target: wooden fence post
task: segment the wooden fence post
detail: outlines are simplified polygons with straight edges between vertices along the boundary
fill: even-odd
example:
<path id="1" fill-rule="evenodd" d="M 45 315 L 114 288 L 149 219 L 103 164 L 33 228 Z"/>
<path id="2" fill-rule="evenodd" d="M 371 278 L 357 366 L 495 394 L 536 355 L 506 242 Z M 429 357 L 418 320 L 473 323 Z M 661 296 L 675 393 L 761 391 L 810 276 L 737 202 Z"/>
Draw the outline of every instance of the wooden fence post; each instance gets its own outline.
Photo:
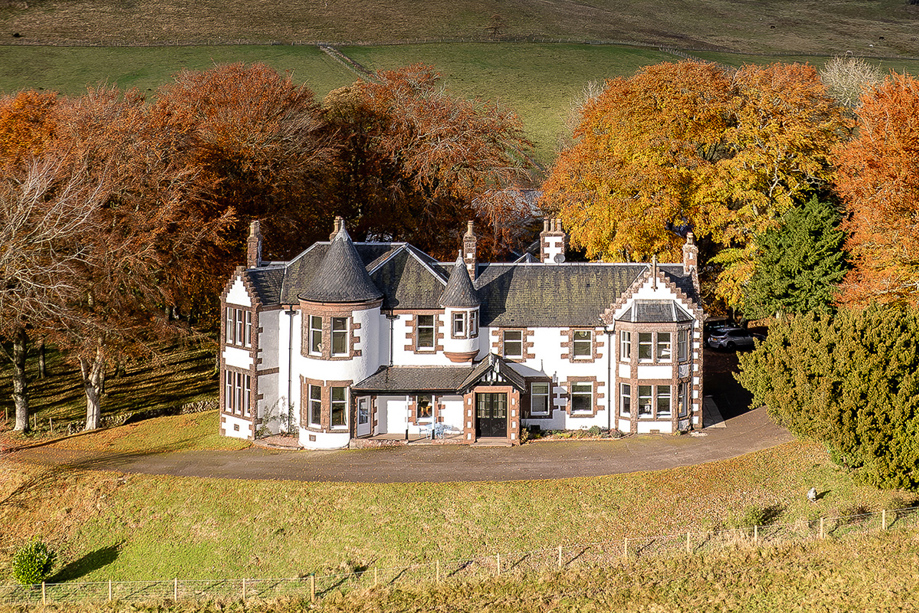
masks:
<path id="1" fill-rule="evenodd" d="M 497 572 L 496 570 L 497 575 L 501 575 L 501 561 L 500 554 L 496 554 L 497 568 Z"/>
<path id="2" fill-rule="evenodd" d="M 178 600 L 178 579 L 174 577 L 174 592 L 173 596 L 175 597 L 173 599 L 176 603 Z"/>
<path id="3" fill-rule="evenodd" d="M 108 581 L 108 601 L 111 602 L 112 600 L 112 581 L 110 578 Z"/>
<path id="4" fill-rule="evenodd" d="M 245 601 L 247 596 L 247 589 L 246 580 L 247 579 L 243 578 L 242 583 L 242 600 Z"/>
<path id="5" fill-rule="evenodd" d="M 41 585 L 42 591 L 42 604 L 45 605 L 47 604 L 46 593 L 46 584 L 43 580 Z"/>
<path id="6" fill-rule="evenodd" d="M 820 539 L 824 539 L 825 537 L 824 524 L 824 519 L 822 516 L 820 519 Z"/>
<path id="7" fill-rule="evenodd" d="M 560 544 L 558 547 L 558 569 L 561 570 L 563 565 L 563 556 L 562 547 Z"/>
<path id="8" fill-rule="evenodd" d="M 755 525 L 754 528 L 754 544 L 757 545 L 758 545 L 758 525 Z"/>
<path id="9" fill-rule="evenodd" d="M 310 587 L 311 599 L 311 603 L 315 603 L 316 596 L 315 583 L 315 574 L 311 574 L 310 579 Z"/>
<path id="10" fill-rule="evenodd" d="M 886 516 L 886 509 L 882 509 L 882 530 L 886 531 L 887 527 Z"/>
<path id="11" fill-rule="evenodd" d="M 438 559 L 435 564 L 436 577 L 436 583 L 440 583 L 440 564 Z"/>

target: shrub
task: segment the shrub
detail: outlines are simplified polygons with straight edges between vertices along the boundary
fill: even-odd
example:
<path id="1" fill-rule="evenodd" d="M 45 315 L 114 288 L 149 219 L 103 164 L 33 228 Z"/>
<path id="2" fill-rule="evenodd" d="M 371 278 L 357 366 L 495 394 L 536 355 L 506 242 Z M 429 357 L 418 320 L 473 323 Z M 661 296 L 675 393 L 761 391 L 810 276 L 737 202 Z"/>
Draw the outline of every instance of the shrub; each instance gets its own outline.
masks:
<path id="1" fill-rule="evenodd" d="M 809 314 L 792 317 L 771 325 L 769 337 L 756 350 L 739 358 L 741 369 L 737 379 L 753 396 L 753 406 L 765 405 L 773 419 L 799 436 L 821 442 L 826 446 L 835 462 L 852 470 L 861 481 L 878 487 L 907 489 L 919 487 L 919 449 L 915 435 L 919 428 L 919 309 L 914 307 L 872 305 L 865 309 L 843 308 L 834 316 Z"/>
<path id="2" fill-rule="evenodd" d="M 755 526 L 765 526 L 771 524 L 780 516 L 784 509 L 781 506 L 775 505 L 764 507 L 752 505 L 745 509 L 743 515 L 738 522 L 738 527 L 751 528 Z"/>
<path id="3" fill-rule="evenodd" d="M 599 426 L 593 425 L 595 426 L 591 426 L 588 430 L 588 433 L 592 436 L 598 436 L 601 434 L 601 430 Z"/>
<path id="4" fill-rule="evenodd" d="M 17 550 L 12 559 L 12 570 L 15 579 L 22 585 L 33 585 L 43 582 L 50 574 L 55 562 L 56 554 L 47 547 L 45 543 L 39 540 L 34 540 Z"/>

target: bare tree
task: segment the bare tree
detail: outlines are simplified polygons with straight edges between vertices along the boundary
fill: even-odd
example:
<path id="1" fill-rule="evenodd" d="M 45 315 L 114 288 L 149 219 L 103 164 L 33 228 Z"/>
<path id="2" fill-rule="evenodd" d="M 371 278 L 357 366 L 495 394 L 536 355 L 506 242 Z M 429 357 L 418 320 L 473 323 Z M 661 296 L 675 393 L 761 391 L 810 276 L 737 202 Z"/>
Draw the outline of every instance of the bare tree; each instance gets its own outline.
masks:
<path id="1" fill-rule="evenodd" d="M 880 84 L 883 80 L 882 72 L 877 66 L 870 64 L 862 58 L 851 56 L 837 56 L 827 62 L 819 73 L 821 80 L 827 88 L 829 94 L 843 105 L 851 109 L 858 108 L 861 94 L 867 89 Z"/>
<path id="2" fill-rule="evenodd" d="M 33 329 L 46 330 L 69 325 L 71 318 L 67 305 L 77 291 L 73 281 L 75 269 L 86 262 L 88 251 L 80 238 L 88 233 L 94 221 L 94 210 L 100 205 L 104 180 L 89 184 L 82 173 L 70 173 L 59 158 L 49 156 L 42 160 L 32 160 L 21 172 L 8 166 L 0 177 L 0 337 L 9 341 L 10 347 L 0 345 L 1 352 L 14 364 L 13 397 L 16 414 L 15 430 L 28 430 L 29 414 L 28 391 L 25 363 L 29 333 Z"/>

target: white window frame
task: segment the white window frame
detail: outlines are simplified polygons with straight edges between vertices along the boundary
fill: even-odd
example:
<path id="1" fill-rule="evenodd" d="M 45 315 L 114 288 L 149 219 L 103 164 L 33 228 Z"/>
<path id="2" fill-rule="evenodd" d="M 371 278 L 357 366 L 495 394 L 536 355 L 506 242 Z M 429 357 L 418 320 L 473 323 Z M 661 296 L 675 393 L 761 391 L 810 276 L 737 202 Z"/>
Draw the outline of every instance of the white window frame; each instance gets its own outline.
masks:
<path id="1" fill-rule="evenodd" d="M 667 418 L 671 418 L 673 414 L 673 410 L 672 385 L 656 385 L 654 406 L 656 410 L 656 419 Z M 662 410 L 662 401 L 666 399 L 666 406 L 665 410 Z"/>
<path id="2" fill-rule="evenodd" d="M 478 312 L 474 310 L 470 312 L 469 335 L 470 338 L 474 338 L 478 336 Z"/>
<path id="3" fill-rule="evenodd" d="M 620 383 L 620 417 L 631 417 L 631 384 L 627 383 Z"/>
<path id="4" fill-rule="evenodd" d="M 308 353 L 312 355 L 322 355 L 323 347 L 323 317 L 312 315 L 308 315 L 309 334 L 308 343 L 309 341 Z M 318 327 L 316 327 L 317 321 L 318 323 Z"/>
<path id="5" fill-rule="evenodd" d="M 252 312 L 248 310 L 232 306 L 226 306 L 226 345 L 240 346 L 248 348 L 252 346 Z"/>
<path id="6" fill-rule="evenodd" d="M 688 416 L 688 388 L 689 384 L 687 382 L 683 382 L 678 385 L 678 403 L 679 417 L 684 418 Z"/>
<path id="7" fill-rule="evenodd" d="M 638 358 L 639 362 L 652 362 L 654 359 L 654 332 L 638 332 Z M 646 350 L 647 357 L 642 357 L 643 349 Z M 643 337 L 647 335 L 649 337 L 647 341 L 643 341 Z"/>
<path id="8" fill-rule="evenodd" d="M 654 408 L 653 385 L 638 385 L 637 409 L 639 419 L 650 419 L 654 417 Z M 647 389 L 647 394 L 642 393 L 643 388 Z M 642 404 L 644 400 L 647 404 Z"/>
<path id="9" fill-rule="evenodd" d="M 678 361 L 683 362 L 689 360 L 689 342 L 690 330 L 686 329 L 680 329 L 678 332 Z"/>
<path id="10" fill-rule="evenodd" d="M 235 371 L 227 370 L 225 373 L 225 411 L 232 414 L 247 417 L 251 416 L 250 404 L 251 388 L 251 379 L 250 375 Z"/>
<path id="11" fill-rule="evenodd" d="M 501 344 L 502 356 L 506 358 L 518 358 L 522 359 L 524 356 L 524 341 L 525 335 L 522 330 L 502 330 Z M 508 352 L 508 346 L 509 342 L 512 345 L 519 344 L 519 353 L 512 353 Z M 508 339 L 508 334 L 519 335 L 519 339 Z"/>
<path id="12" fill-rule="evenodd" d="M 466 313 L 462 312 L 453 312 L 451 317 L 452 321 L 452 338 L 467 338 L 466 329 Z"/>
<path id="13" fill-rule="evenodd" d="M 344 386 L 334 386 L 330 388 L 330 429 L 340 430 L 348 428 L 348 388 Z M 343 419 L 343 423 L 335 424 L 335 420 L 336 410 L 340 410 Z M 341 391 L 343 398 L 339 400 L 335 399 L 337 389 Z"/>
<path id="14" fill-rule="evenodd" d="M 322 403 L 322 386 L 311 384 L 308 387 L 308 396 L 309 410 L 308 421 L 310 426 L 317 427 L 321 427 Z"/>
<path id="15" fill-rule="evenodd" d="M 631 337 L 631 331 L 620 331 L 620 361 L 630 361 L 632 344 Z"/>
<path id="16" fill-rule="evenodd" d="M 654 353 L 656 362 L 671 362 L 673 353 L 673 334 L 670 332 L 662 332 L 655 332 L 655 351 Z M 662 335 L 666 337 L 666 341 L 662 341 Z"/>
<path id="17" fill-rule="evenodd" d="M 594 409 L 594 383 L 590 381 L 576 381 L 571 383 L 570 391 L 571 409 L 571 414 L 581 414 L 592 413 Z M 575 407 L 576 403 L 575 398 L 582 398 L 587 397 L 587 409 L 578 409 Z"/>
<path id="18" fill-rule="evenodd" d="M 331 339 L 330 356 L 347 356 L 350 354 L 349 347 L 349 318 L 345 317 L 331 317 Z M 342 351 L 336 351 L 336 341 L 340 341 L 343 347 Z M 336 324 L 340 324 L 344 327 L 340 329 L 336 329 Z"/>
<path id="19" fill-rule="evenodd" d="M 530 383 L 530 416 L 547 416 L 551 414 L 551 408 L 550 404 L 551 396 L 551 382 L 545 381 L 539 381 Z M 537 391 L 537 386 L 544 386 L 545 392 Z"/>
<path id="20" fill-rule="evenodd" d="M 436 337 L 437 319 L 435 314 L 420 314 L 416 316 L 416 350 L 421 351 L 433 351 L 436 347 Z M 430 344 L 422 344 L 422 329 L 430 330 Z M 422 325 L 422 318 L 430 318 L 431 323 Z"/>
<path id="21" fill-rule="evenodd" d="M 593 359 L 593 344 L 594 336 L 592 330 L 572 330 L 572 347 L 571 349 L 572 359 L 581 360 Z M 579 339 L 577 335 L 584 335 L 588 335 L 586 339 L 583 338 Z"/>

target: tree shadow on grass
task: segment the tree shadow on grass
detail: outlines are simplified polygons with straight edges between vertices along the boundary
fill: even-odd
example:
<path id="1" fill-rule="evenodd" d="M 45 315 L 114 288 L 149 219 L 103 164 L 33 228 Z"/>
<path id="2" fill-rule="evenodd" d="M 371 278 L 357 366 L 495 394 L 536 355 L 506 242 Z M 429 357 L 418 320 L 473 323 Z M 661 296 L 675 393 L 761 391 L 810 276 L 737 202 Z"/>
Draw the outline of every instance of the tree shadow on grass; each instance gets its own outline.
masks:
<path id="1" fill-rule="evenodd" d="M 48 579 L 48 583 L 59 583 L 74 580 L 110 564 L 116 560 L 118 556 L 118 552 L 124 541 L 111 545 L 99 548 L 77 559 L 70 562 L 59 570 L 57 573 Z"/>

